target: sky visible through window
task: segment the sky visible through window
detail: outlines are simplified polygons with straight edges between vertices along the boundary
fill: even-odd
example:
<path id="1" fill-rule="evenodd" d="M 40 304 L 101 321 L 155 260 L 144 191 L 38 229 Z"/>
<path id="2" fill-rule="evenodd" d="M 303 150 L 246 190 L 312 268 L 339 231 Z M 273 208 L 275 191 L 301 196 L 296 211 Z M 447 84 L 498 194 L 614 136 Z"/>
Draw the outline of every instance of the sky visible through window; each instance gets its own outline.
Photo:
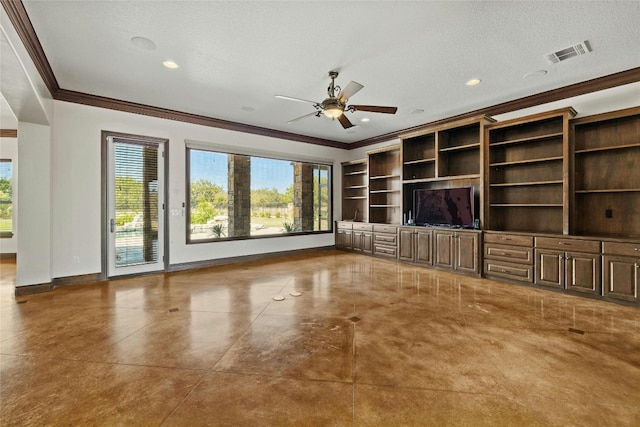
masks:
<path id="1" fill-rule="evenodd" d="M 8 161 L 4 161 L 0 162 L 0 178 L 12 179 L 12 163 Z"/>
<path id="2" fill-rule="evenodd" d="M 251 189 L 265 188 L 269 189 L 276 188 L 280 193 L 284 193 L 286 189 L 293 183 L 293 166 L 291 161 L 270 159 L 251 156 Z M 228 190 L 227 173 L 227 154 L 196 150 L 190 150 L 191 155 L 190 162 L 191 183 L 200 179 L 207 180 L 214 184 L 218 185 L 226 191 Z"/>

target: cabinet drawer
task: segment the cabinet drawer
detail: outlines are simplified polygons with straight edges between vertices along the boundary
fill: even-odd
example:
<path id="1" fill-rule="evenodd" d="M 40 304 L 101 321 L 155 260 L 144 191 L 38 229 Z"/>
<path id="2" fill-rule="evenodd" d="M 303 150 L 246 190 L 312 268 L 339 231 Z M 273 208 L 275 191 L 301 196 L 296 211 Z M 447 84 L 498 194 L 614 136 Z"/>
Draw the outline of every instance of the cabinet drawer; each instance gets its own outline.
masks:
<path id="1" fill-rule="evenodd" d="M 640 242 L 636 243 L 607 242 L 605 241 L 603 244 L 602 252 L 606 254 L 623 255 L 640 258 Z"/>
<path id="2" fill-rule="evenodd" d="M 568 251 L 573 251 L 589 253 L 600 253 L 601 242 L 599 241 L 574 239 L 545 237 L 536 237 L 535 244 L 536 248 L 541 248 Z"/>
<path id="3" fill-rule="evenodd" d="M 533 265 L 522 265 L 490 260 L 485 260 L 484 265 L 484 269 L 485 275 L 489 276 L 500 277 L 512 280 L 523 282 L 533 283 Z"/>
<path id="4" fill-rule="evenodd" d="M 384 225 L 374 224 L 373 227 L 373 231 L 376 232 L 394 234 L 396 234 L 397 230 L 397 226 Z"/>
<path id="5" fill-rule="evenodd" d="M 379 243 L 381 243 L 385 245 L 394 245 L 394 247 L 397 243 L 397 235 L 395 234 L 385 234 L 375 233 L 374 236 L 374 242 Z"/>
<path id="6" fill-rule="evenodd" d="M 533 247 L 533 236 L 519 235 L 506 234 L 486 233 L 484 236 L 484 243 L 496 243 L 500 244 L 509 245 L 526 246 Z"/>
<path id="7" fill-rule="evenodd" d="M 374 244 L 374 254 L 393 258 L 396 258 L 397 251 L 396 247 L 392 247 L 384 245 L 376 244 Z"/>
<path id="8" fill-rule="evenodd" d="M 484 257 L 488 259 L 500 260 L 510 262 L 515 262 L 521 264 L 532 265 L 534 260 L 533 255 L 533 247 L 512 246 L 496 244 L 490 243 L 492 244 L 485 244 L 484 251 Z"/>
<path id="9" fill-rule="evenodd" d="M 362 231 L 372 231 L 373 227 L 371 224 L 358 223 L 354 223 L 353 226 L 353 230 Z"/>
<path id="10" fill-rule="evenodd" d="M 337 228 L 340 229 L 352 229 L 352 223 L 350 222 L 337 221 Z"/>

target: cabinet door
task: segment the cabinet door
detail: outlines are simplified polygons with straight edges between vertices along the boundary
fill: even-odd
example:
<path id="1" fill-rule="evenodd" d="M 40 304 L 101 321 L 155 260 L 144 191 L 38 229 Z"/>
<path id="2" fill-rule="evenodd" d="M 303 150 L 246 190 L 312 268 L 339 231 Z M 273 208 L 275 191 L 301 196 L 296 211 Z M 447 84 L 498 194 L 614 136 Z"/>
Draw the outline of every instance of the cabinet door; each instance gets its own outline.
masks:
<path id="1" fill-rule="evenodd" d="M 565 271 L 564 264 L 564 252 L 549 250 L 536 249 L 536 262 L 535 266 L 536 284 L 564 288 L 564 275 Z"/>
<path id="2" fill-rule="evenodd" d="M 569 252 L 566 255 L 566 279 L 567 289 L 591 293 L 599 295 L 601 291 L 601 259 L 600 255 Z"/>
<path id="3" fill-rule="evenodd" d="M 454 232 L 450 231 L 435 230 L 434 233 L 434 265 L 440 267 L 452 269 L 454 268 L 454 257 L 455 253 L 454 248 Z"/>
<path id="4" fill-rule="evenodd" d="M 455 269 L 459 271 L 471 272 L 476 274 L 479 273 L 478 251 L 478 235 L 474 233 L 456 233 L 456 239 L 455 237 L 456 246 Z"/>
<path id="5" fill-rule="evenodd" d="M 629 301 L 638 301 L 640 266 L 640 259 L 631 257 L 604 255 L 604 295 L 611 297 Z"/>
<path id="6" fill-rule="evenodd" d="M 361 251 L 362 249 L 362 234 L 364 233 L 357 231 L 353 231 L 352 234 L 352 249 L 355 251 Z"/>
<path id="7" fill-rule="evenodd" d="M 414 249 L 415 247 L 415 261 L 422 264 L 432 265 L 432 234 L 431 230 L 427 231 L 417 231 L 414 236 L 415 242 Z"/>
<path id="8" fill-rule="evenodd" d="M 341 249 L 351 249 L 351 244 L 352 246 L 351 239 L 351 230 L 344 230 L 338 229 L 337 233 L 336 234 L 336 246 Z"/>
<path id="9" fill-rule="evenodd" d="M 409 230 L 400 228 L 399 233 L 399 259 L 406 261 L 414 261 L 414 230 L 412 229 Z"/>
<path id="10" fill-rule="evenodd" d="M 361 250 L 366 253 L 371 254 L 372 254 L 373 250 L 373 234 L 370 232 L 362 232 L 361 243 Z"/>

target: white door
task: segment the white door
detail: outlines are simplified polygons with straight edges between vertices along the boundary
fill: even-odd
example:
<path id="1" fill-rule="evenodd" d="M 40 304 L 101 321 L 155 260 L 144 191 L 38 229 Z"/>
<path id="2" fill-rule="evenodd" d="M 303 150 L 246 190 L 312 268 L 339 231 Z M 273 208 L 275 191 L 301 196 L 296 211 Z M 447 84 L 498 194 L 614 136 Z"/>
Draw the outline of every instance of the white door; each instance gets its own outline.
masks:
<path id="1" fill-rule="evenodd" d="M 108 145 L 108 219 L 107 223 L 108 249 L 107 273 L 109 277 L 164 270 L 164 167 L 163 156 L 164 144 L 144 142 L 120 137 L 109 137 L 107 141 Z"/>

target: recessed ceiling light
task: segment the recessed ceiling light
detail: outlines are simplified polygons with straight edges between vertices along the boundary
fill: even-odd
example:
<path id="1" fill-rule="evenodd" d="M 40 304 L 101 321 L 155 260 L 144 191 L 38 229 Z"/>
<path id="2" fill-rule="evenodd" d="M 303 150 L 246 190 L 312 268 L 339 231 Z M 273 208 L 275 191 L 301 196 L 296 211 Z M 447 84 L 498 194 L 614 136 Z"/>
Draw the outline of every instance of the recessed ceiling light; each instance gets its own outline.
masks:
<path id="1" fill-rule="evenodd" d="M 147 38 L 143 37 L 132 37 L 130 41 L 136 47 L 140 49 L 145 50 L 151 51 L 156 49 L 156 44 L 151 40 Z"/>
<path id="2" fill-rule="evenodd" d="M 413 110 L 409 113 L 411 114 L 415 114 L 413 115 L 420 114 L 424 113 L 424 109 L 423 109 L 418 108 Z"/>
<path id="3" fill-rule="evenodd" d="M 172 61 L 168 60 L 162 63 L 165 67 L 171 69 L 175 69 L 179 68 L 178 64 Z"/>
<path id="4" fill-rule="evenodd" d="M 477 85 L 482 81 L 479 79 L 475 78 L 466 82 L 466 85 L 469 86 L 473 86 Z"/>
<path id="5" fill-rule="evenodd" d="M 245 106 L 241 107 L 241 110 L 248 112 L 251 112 L 255 111 L 255 108 L 250 106 Z"/>
<path id="6" fill-rule="evenodd" d="M 369 118 L 365 117 L 360 120 L 362 122 L 369 122 L 370 120 Z"/>
<path id="7" fill-rule="evenodd" d="M 547 70 L 541 69 L 542 70 L 537 70 L 532 72 L 526 73 L 523 77 L 523 79 L 528 79 L 541 77 L 546 75 L 547 74 Z"/>

